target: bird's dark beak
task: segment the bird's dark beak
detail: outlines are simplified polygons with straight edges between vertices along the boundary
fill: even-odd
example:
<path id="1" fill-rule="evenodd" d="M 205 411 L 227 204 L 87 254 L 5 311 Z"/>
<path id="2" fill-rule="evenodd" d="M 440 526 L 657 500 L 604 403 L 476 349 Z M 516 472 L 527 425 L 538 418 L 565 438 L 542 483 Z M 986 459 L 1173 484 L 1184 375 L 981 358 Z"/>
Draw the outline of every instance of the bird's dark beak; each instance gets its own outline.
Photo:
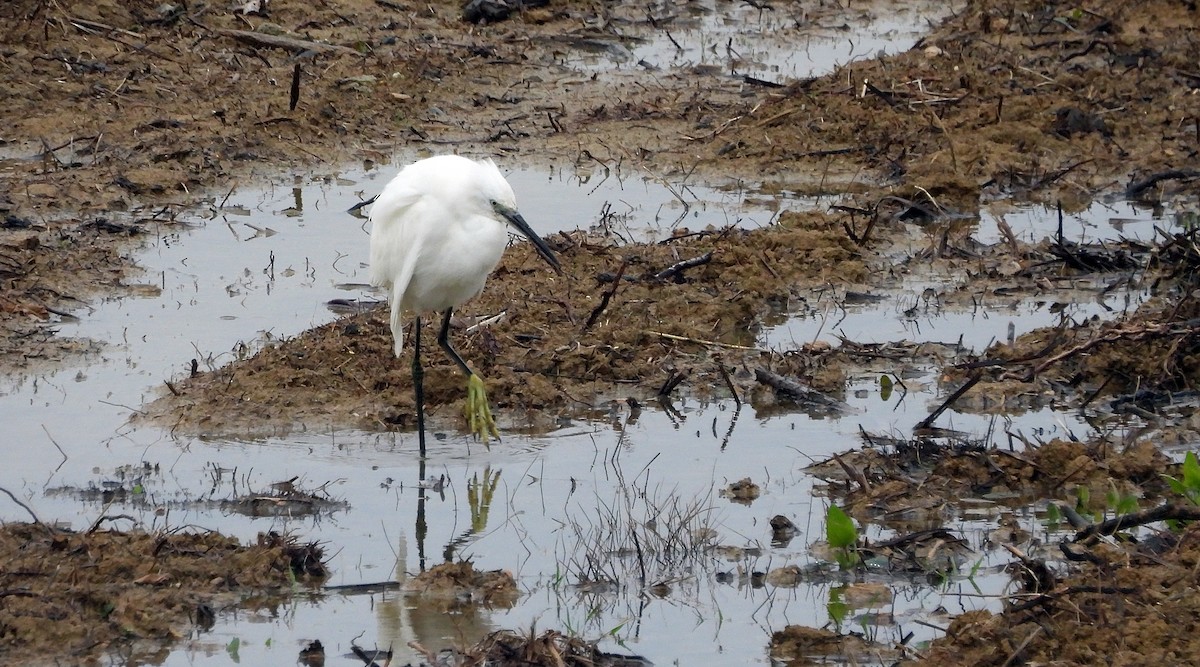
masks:
<path id="1" fill-rule="evenodd" d="M 539 255 L 558 273 L 563 273 L 559 262 L 546 242 L 532 230 L 520 213 L 499 203 L 493 205 L 494 209 L 500 215 L 510 224 L 520 231 L 535 247 Z"/>

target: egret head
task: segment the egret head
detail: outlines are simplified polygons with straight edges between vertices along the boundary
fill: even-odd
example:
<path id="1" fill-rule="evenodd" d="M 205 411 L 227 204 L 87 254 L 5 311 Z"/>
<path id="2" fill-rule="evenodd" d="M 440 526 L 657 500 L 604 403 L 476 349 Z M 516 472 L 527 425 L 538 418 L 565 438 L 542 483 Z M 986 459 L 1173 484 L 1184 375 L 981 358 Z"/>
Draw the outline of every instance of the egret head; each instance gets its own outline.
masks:
<path id="1" fill-rule="evenodd" d="M 561 273 L 560 265 L 547 243 L 533 231 L 517 209 L 515 195 L 507 180 L 503 178 L 495 164 L 489 159 L 482 163 L 487 176 L 480 193 L 486 200 L 487 207 L 493 212 L 497 220 L 508 225 L 521 233 L 534 245 L 537 252 L 556 272 Z"/>

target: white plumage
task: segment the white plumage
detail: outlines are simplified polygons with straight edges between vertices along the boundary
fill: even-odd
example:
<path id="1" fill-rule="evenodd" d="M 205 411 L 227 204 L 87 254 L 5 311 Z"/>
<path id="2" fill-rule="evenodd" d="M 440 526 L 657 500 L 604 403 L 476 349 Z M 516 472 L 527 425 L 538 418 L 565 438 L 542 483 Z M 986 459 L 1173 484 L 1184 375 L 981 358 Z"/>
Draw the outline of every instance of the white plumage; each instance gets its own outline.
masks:
<path id="1" fill-rule="evenodd" d="M 457 156 L 449 155 L 423 159 L 404 168 L 385 188 L 372 207 L 370 282 L 387 290 L 397 357 L 403 349 L 402 312 L 443 312 L 481 293 L 487 277 L 498 263 L 508 242 L 508 224 L 497 219 L 492 201 L 516 211 L 515 193 L 491 160 L 480 162 Z"/>
<path id="2" fill-rule="evenodd" d="M 438 342 L 470 378 L 469 387 L 485 401 L 482 412 L 476 409 L 474 394 L 469 394 L 469 412 L 486 413 L 486 403 L 481 382 L 450 346 L 447 339 L 450 310 L 480 293 L 507 246 L 509 230 L 514 228 L 533 242 L 539 254 L 558 272 L 560 265 L 545 242 L 531 230 L 516 208 L 516 198 L 512 188 L 491 160 L 475 161 L 460 156 L 448 155 L 422 159 L 402 169 L 387 185 L 371 207 L 370 282 L 386 289 L 390 306 L 390 322 L 395 354 L 400 357 L 404 341 L 402 315 L 408 311 L 418 315 L 434 310 L 445 315 Z M 418 393 L 418 419 L 423 431 L 419 360 L 414 356 L 414 384 Z"/>

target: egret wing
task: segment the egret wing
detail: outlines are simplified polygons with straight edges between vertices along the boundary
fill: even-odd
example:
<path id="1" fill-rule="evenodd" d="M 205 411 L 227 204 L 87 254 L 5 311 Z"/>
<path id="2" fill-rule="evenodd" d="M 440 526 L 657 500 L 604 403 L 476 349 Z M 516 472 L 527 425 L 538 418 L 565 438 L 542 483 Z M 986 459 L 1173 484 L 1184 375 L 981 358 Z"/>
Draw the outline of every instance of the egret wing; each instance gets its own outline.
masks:
<path id="1" fill-rule="evenodd" d="M 421 197 L 420 193 L 399 182 L 399 177 L 391 182 L 372 206 L 369 218 L 372 222 L 369 276 L 371 284 L 387 288 L 390 307 L 390 325 L 395 344 L 394 352 L 399 357 L 403 347 L 403 325 L 401 317 L 404 306 L 404 296 L 411 281 L 420 251 L 420 238 L 414 231 L 414 227 L 408 220 Z"/>

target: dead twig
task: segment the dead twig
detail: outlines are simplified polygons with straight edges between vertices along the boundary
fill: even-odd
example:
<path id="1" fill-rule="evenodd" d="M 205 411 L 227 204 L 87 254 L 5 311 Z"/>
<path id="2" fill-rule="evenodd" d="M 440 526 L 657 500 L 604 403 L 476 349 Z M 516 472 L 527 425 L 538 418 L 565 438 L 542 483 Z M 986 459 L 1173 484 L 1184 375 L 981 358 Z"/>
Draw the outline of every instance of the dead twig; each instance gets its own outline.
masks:
<path id="1" fill-rule="evenodd" d="M 1054 600 L 1076 594 L 1117 595 L 1126 595 L 1139 591 L 1135 588 L 1129 587 L 1079 585 L 1077 586 L 1069 586 L 1046 593 L 1037 595 L 1032 599 L 1020 604 L 1006 608 L 1006 613 L 1012 613 L 1024 611 L 1053 602 Z"/>
<path id="2" fill-rule="evenodd" d="M 1156 173 L 1137 181 L 1132 182 L 1127 188 L 1125 192 L 1125 198 L 1136 198 L 1160 182 L 1166 180 L 1176 180 L 1191 179 L 1200 177 L 1200 171 L 1191 169 L 1174 169 Z"/>
<path id="3" fill-rule="evenodd" d="M 96 519 L 96 520 L 86 532 L 86 534 L 92 534 L 96 532 L 104 522 L 115 521 L 119 519 L 129 520 L 135 524 L 137 523 L 137 519 L 129 514 L 121 514 L 117 515 L 102 515 Z"/>
<path id="4" fill-rule="evenodd" d="M 348 47 L 277 35 L 242 30 L 213 28 L 212 31 L 220 35 L 232 38 L 252 46 L 283 49 L 297 52 L 310 51 L 326 51 L 354 55 L 359 55 L 357 51 Z"/>
<path id="5" fill-rule="evenodd" d="M 709 251 L 703 255 L 681 261 L 655 274 L 654 278 L 658 280 L 665 280 L 674 277 L 682 280 L 682 273 L 684 270 L 709 263 L 713 259 L 714 251 Z"/>
<path id="6" fill-rule="evenodd" d="M 588 331 L 607 307 L 613 297 L 616 293 L 621 283 L 624 272 L 628 265 L 628 258 L 622 260 L 622 262 L 613 281 L 612 287 L 603 294 L 600 302 L 592 311 L 588 319 L 583 328 L 584 332 Z"/>
<path id="7" fill-rule="evenodd" d="M 883 91 L 864 79 L 863 84 L 865 91 L 870 92 L 881 99 L 891 107 L 895 107 L 897 103 L 893 94 Z"/>
<path id="8" fill-rule="evenodd" d="M 802 404 L 818 407 L 840 413 L 846 413 L 852 410 L 848 405 L 809 387 L 798 381 L 772 372 L 764 368 L 760 367 L 755 369 L 755 376 L 757 381 L 774 389 L 778 394 Z"/>
<path id="9" fill-rule="evenodd" d="M 1043 357 L 1056 347 L 1062 340 L 1062 336 L 1065 330 L 1066 321 L 1059 324 L 1055 331 L 1055 335 L 1040 349 L 1026 356 L 1007 360 L 1001 359 L 983 359 L 956 365 L 957 368 L 966 369 L 974 369 L 991 366 L 1011 365 L 1035 360 Z"/>
<path id="10" fill-rule="evenodd" d="M 376 650 L 370 653 L 356 645 L 352 645 L 351 648 L 353 654 L 364 662 L 364 667 L 381 667 L 375 662 L 375 658 L 380 657 L 385 658 L 385 664 L 389 664 L 392 657 L 392 650 L 385 651 Z"/>
<path id="11" fill-rule="evenodd" d="M 1000 379 L 1021 379 L 1029 381 L 1055 364 L 1103 344 L 1125 340 L 1140 341 L 1150 337 L 1162 337 L 1174 335 L 1188 335 L 1200 333 L 1200 317 L 1178 323 L 1149 324 L 1141 327 L 1118 329 L 1104 335 L 1097 336 L 1048 358 L 1030 370 L 1023 376 L 1002 375 Z"/>
<path id="12" fill-rule="evenodd" d="M 856 481 L 861 487 L 863 492 L 870 496 L 871 490 L 871 486 L 864 473 L 860 470 L 849 465 L 842 459 L 840 455 L 835 453 L 833 457 L 834 461 L 841 467 L 848 477 Z"/>
<path id="13" fill-rule="evenodd" d="M 650 330 L 646 330 L 644 333 L 675 341 L 692 343 L 709 346 L 760 352 L 770 352 L 761 348 L 745 346 L 683 336 Z"/>
<path id="14" fill-rule="evenodd" d="M 1032 641 L 1043 631 L 1043 627 L 1039 625 L 1034 628 L 1025 638 L 1012 652 L 1004 662 L 1001 667 L 1009 667 L 1015 663 L 1021 654 Z"/>
<path id="15" fill-rule="evenodd" d="M 688 377 L 689 373 L 685 371 L 672 370 L 667 378 L 661 386 L 657 394 L 658 399 L 666 399 L 674 390 L 681 383 Z"/>
<path id="16" fill-rule="evenodd" d="M 941 118 L 935 112 L 931 112 L 931 117 L 935 124 L 945 137 L 950 153 L 953 171 L 957 176 L 959 169 L 953 140 L 950 135 Z"/>
<path id="17" fill-rule="evenodd" d="M 719 371 L 738 408 L 742 406 L 742 401 L 733 381 L 719 354 L 715 358 Z"/>
<path id="18" fill-rule="evenodd" d="M 293 111 L 296 109 L 300 95 L 301 71 L 301 64 L 297 61 L 294 65 L 289 97 L 289 111 Z"/>
<path id="19" fill-rule="evenodd" d="M 1200 507 L 1171 503 L 1167 503 L 1157 507 L 1118 516 L 1100 523 L 1091 525 L 1077 532 L 1073 541 L 1078 542 L 1100 535 L 1111 535 L 1121 530 L 1165 520 L 1190 521 L 1200 520 Z"/>

